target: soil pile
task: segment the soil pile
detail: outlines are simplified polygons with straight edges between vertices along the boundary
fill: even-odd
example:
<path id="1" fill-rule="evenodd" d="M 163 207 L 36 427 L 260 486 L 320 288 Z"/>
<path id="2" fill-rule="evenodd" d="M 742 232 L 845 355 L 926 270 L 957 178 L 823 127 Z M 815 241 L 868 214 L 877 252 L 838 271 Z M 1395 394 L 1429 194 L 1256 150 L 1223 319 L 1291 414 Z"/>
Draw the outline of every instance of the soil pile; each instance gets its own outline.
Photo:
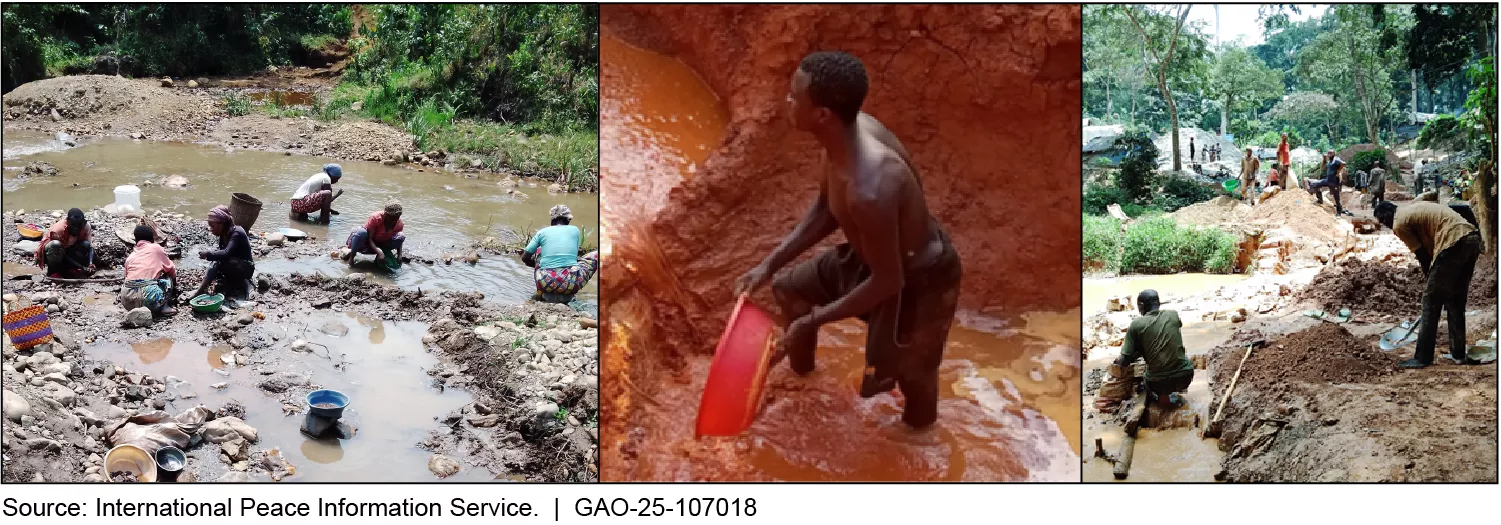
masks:
<path id="1" fill-rule="evenodd" d="M 1297 293 L 1296 299 L 1309 301 L 1327 311 L 1336 311 L 1340 308 L 1350 308 L 1357 316 L 1370 314 L 1415 317 L 1419 312 L 1419 304 L 1426 279 L 1418 265 L 1410 261 L 1392 260 L 1365 260 L 1347 257 L 1325 267 L 1311 283 Z M 1472 296 L 1480 282 L 1477 278 L 1472 284 Z M 1495 285 L 1492 278 L 1490 289 L 1493 297 Z"/>
<path id="2" fill-rule="evenodd" d="M 1246 384 L 1275 384 L 1289 381 L 1343 383 L 1362 382 L 1393 373 L 1396 361 L 1394 356 L 1380 352 L 1373 343 L 1359 339 L 1340 326 L 1330 323 L 1319 323 L 1313 327 L 1293 334 L 1263 348 L 1254 350 L 1252 356 L 1245 364 L 1240 381 Z M 1216 379 L 1228 384 L 1230 374 L 1234 373 L 1233 368 L 1217 369 Z"/>
<path id="3" fill-rule="evenodd" d="M 1176 220 L 1181 224 L 1203 226 L 1210 226 L 1242 222 L 1251 210 L 1251 206 L 1242 204 L 1240 200 L 1222 195 L 1207 201 L 1194 204 L 1180 209 L 1170 214 Z"/>
<path id="4" fill-rule="evenodd" d="M 90 135 L 105 129 L 110 134 L 142 133 L 153 136 L 160 135 L 189 136 L 204 132 L 209 118 L 223 114 L 219 104 L 211 99 L 180 94 L 172 89 L 160 87 L 158 80 L 130 79 L 106 75 L 84 75 L 52 78 L 24 84 L 3 97 L 6 120 L 47 124 L 58 122 L 71 132 Z"/>

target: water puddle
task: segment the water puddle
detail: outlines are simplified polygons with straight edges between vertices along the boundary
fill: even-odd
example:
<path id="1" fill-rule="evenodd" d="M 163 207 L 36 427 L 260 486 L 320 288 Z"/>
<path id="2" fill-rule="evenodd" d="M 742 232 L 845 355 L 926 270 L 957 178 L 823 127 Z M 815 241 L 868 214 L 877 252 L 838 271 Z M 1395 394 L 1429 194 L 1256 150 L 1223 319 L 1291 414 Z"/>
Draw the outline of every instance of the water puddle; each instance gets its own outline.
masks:
<path id="1" fill-rule="evenodd" d="M 270 90 L 249 93 L 249 98 L 254 101 L 267 103 L 282 107 L 301 106 L 311 106 L 315 104 L 316 100 L 316 94 L 312 92 L 293 91 L 285 90 Z"/>
<path id="2" fill-rule="evenodd" d="M 599 202 L 594 194 L 549 195 L 543 188 L 524 188 L 531 196 L 521 198 L 505 194 L 493 180 L 466 178 L 444 173 L 420 173 L 370 162 L 339 161 L 346 175 L 338 186 L 346 191 L 335 204 L 342 214 L 334 217 L 331 225 L 315 225 L 288 220 L 290 196 L 307 178 L 333 159 L 252 151 L 232 151 L 192 144 L 102 138 L 62 151 L 46 150 L 12 157 L 11 151 L 30 151 L 30 144 L 56 140 L 30 132 L 5 132 L 6 168 L 19 167 L 34 161 L 47 161 L 60 169 L 60 176 L 19 179 L 17 170 L 6 169 L 4 210 L 90 208 L 113 203 L 113 187 L 180 175 L 190 179 L 185 189 L 141 185 L 144 208 L 201 216 L 216 204 L 228 204 L 231 192 L 247 192 L 266 203 L 251 234 L 289 227 L 300 229 L 315 237 L 310 241 L 326 248 L 322 256 L 287 259 L 279 250 L 257 261 L 257 271 L 270 273 L 315 272 L 338 276 L 353 272 L 371 272 L 376 280 L 409 288 L 482 292 L 498 302 L 520 302 L 530 297 L 534 289 L 530 270 L 513 257 L 486 256 L 473 266 L 461 262 L 406 265 L 394 276 L 364 264 L 353 269 L 326 255 L 341 246 L 351 231 L 394 196 L 402 199 L 407 247 L 435 257 L 489 237 L 506 238 L 505 229 L 520 232 L 547 226 L 550 206 L 567 204 L 590 240 L 598 241 Z M 582 301 L 597 302 L 597 283 L 592 280 L 578 296 Z M 178 263 L 187 268 L 201 267 L 204 262 L 189 256 Z M 5 275 L 18 270 L 6 264 Z"/>
<path id="3" fill-rule="evenodd" d="M 1168 275 L 1134 275 L 1105 278 L 1084 278 L 1083 283 L 1082 303 L 1085 317 L 1105 311 L 1107 299 L 1127 295 L 1133 299 L 1144 289 L 1155 289 L 1166 302 L 1176 299 L 1184 299 L 1222 287 L 1232 285 L 1246 279 L 1247 275 L 1227 275 L 1217 274 L 1185 273 Z"/>
<path id="4" fill-rule="evenodd" d="M 286 481 L 331 482 L 436 480 L 426 466 L 431 453 L 415 446 L 439 425 L 434 420 L 472 401 L 472 397 L 463 391 L 435 389 L 425 371 L 439 363 L 420 343 L 427 325 L 413 322 L 384 322 L 360 316 L 323 313 L 308 321 L 316 325 L 334 321 L 350 329 L 339 338 L 309 329 L 304 335 L 301 326 L 271 328 L 284 334 L 283 342 L 299 336 L 328 347 L 335 360 L 323 358 L 324 351 L 298 355 L 281 344 L 248 356 L 248 366 L 232 366 L 225 363 L 233 348 L 209 347 L 187 340 L 160 339 L 128 345 L 105 342 L 85 347 L 91 357 L 117 362 L 131 371 L 163 378 L 170 375 L 187 382 L 172 388 L 179 396 L 190 391 L 197 397 L 173 400 L 166 410 L 173 414 L 200 403 L 214 409 L 234 399 L 246 408 L 246 422 L 259 431 L 260 448 L 277 448 L 297 469 Z M 343 419 L 357 429 L 352 440 L 310 439 L 300 433 L 301 415 L 284 415 L 280 399 L 254 386 L 268 376 L 260 374 L 261 369 L 311 374 L 313 384 L 347 393 L 352 401 Z M 224 471 L 215 451 L 201 447 L 190 451 L 190 468 L 209 468 Z M 491 481 L 498 474 L 466 465 L 462 472 L 444 481 Z M 213 389 L 211 384 L 227 382 L 225 389 Z M 335 362 L 345 363 L 342 369 L 334 367 Z"/>
<path id="5" fill-rule="evenodd" d="M 1200 438 L 1200 428 L 1174 425 L 1170 428 L 1141 429 L 1134 446 L 1133 461 L 1126 482 L 1213 482 L 1215 476 L 1221 469 L 1221 461 L 1224 455 L 1218 448 L 1218 440 Z M 1208 420 L 1206 414 L 1213 408 L 1207 370 L 1196 371 L 1194 380 L 1185 394 L 1189 404 L 1177 410 L 1171 419 L 1185 423 L 1192 420 L 1192 414 L 1201 414 L 1201 419 Z M 1088 446 L 1093 454 L 1093 439 L 1100 438 L 1105 449 L 1111 456 L 1119 456 L 1125 435 L 1124 429 L 1117 425 L 1100 425 L 1097 420 L 1086 425 L 1086 436 L 1092 443 Z M 1083 478 L 1085 482 L 1116 481 L 1113 475 L 1114 465 L 1102 458 L 1090 457 L 1084 466 Z M 1086 407 L 1092 403 L 1092 399 L 1086 399 Z"/>

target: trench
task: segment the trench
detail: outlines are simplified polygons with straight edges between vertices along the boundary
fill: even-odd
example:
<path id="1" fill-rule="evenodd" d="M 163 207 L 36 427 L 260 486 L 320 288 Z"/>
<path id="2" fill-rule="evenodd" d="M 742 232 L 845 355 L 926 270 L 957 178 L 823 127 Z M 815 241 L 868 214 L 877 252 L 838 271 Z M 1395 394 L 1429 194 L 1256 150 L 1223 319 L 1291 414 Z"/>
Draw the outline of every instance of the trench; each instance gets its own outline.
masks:
<path id="1" fill-rule="evenodd" d="M 693 427 L 712 352 L 712 335 L 706 348 L 697 348 L 677 309 L 711 310 L 689 287 L 675 271 L 667 254 L 678 249 L 654 234 L 664 208 L 676 186 L 701 174 L 703 165 L 719 152 L 732 112 L 691 68 L 669 57 L 625 43 L 607 28 L 603 34 L 601 119 L 604 251 L 607 258 L 602 279 L 611 299 L 604 313 L 607 327 L 602 357 L 608 391 L 601 397 L 614 424 L 602 451 L 602 469 L 611 479 L 640 480 L 937 481 L 1070 480 L 1078 478 L 1078 311 L 1008 316 L 993 310 L 962 311 L 950 335 L 941 369 L 939 424 L 914 432 L 900 422 L 901 404 L 893 395 L 861 400 L 855 393 L 863 366 L 864 324 L 848 320 L 825 327 L 820 336 L 816 372 L 800 379 L 782 366 L 771 372 L 758 421 L 739 437 L 694 439 Z M 785 232 L 768 230 L 761 235 L 774 240 Z M 711 276 L 728 286 L 733 276 Z"/>

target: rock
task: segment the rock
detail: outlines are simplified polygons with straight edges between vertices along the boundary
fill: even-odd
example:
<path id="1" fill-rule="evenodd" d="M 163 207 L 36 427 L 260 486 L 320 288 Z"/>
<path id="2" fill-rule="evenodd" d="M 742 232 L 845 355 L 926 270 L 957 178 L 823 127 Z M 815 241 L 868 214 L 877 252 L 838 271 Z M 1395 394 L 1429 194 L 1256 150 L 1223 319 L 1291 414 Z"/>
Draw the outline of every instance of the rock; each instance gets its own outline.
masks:
<path id="1" fill-rule="evenodd" d="M 582 328 L 598 328 L 599 326 L 598 321 L 591 318 L 579 318 L 578 321 Z"/>
<path id="2" fill-rule="evenodd" d="M 428 460 L 428 469 L 440 478 L 445 478 L 458 473 L 461 468 L 459 463 L 441 454 L 435 454 Z"/>
<path id="3" fill-rule="evenodd" d="M 52 121 L 57 122 L 62 120 L 61 116 L 55 108 L 50 108 L 50 117 Z"/>
<path id="4" fill-rule="evenodd" d="M 6 293 L 3 297 L 3 301 L 6 303 L 11 303 L 17 301 L 18 297 L 16 295 Z"/>
<path id="5" fill-rule="evenodd" d="M 249 474 L 241 471 L 232 471 L 226 473 L 219 477 L 216 481 L 222 483 L 247 483 L 253 481 Z"/>
<path id="6" fill-rule="evenodd" d="M 230 458 L 231 462 L 247 461 L 249 454 L 249 447 L 247 442 L 242 438 L 237 437 L 228 441 L 219 444 L 221 451 Z"/>
<path id="7" fill-rule="evenodd" d="M 61 310 L 58 305 L 48 305 L 45 310 L 49 314 L 55 314 L 60 312 Z"/>
<path id="8" fill-rule="evenodd" d="M 286 238 L 284 234 L 277 232 L 266 235 L 265 240 L 266 244 L 270 246 L 284 246 Z"/>
<path id="9" fill-rule="evenodd" d="M 144 134 L 139 132 L 129 134 L 130 138 L 134 139 L 135 140 L 140 140 L 144 139 Z"/>
<path id="10" fill-rule="evenodd" d="M 588 389 L 598 389 L 599 384 L 597 375 L 584 375 L 576 381 L 579 385 Z"/>
<path id="11" fill-rule="evenodd" d="M 329 322 L 319 327 L 319 331 L 328 335 L 336 337 L 341 337 L 345 335 L 349 332 L 349 328 L 342 324 L 335 322 Z M 359 276 L 364 274 L 355 274 Z"/>
<path id="12" fill-rule="evenodd" d="M 555 402 L 543 401 L 537 403 L 534 407 L 534 415 L 552 417 L 559 411 L 559 407 Z"/>
<path id="13" fill-rule="evenodd" d="M 558 183 L 554 183 L 548 186 L 547 190 L 549 194 L 556 194 L 565 193 L 566 189 Z"/>
<path id="14" fill-rule="evenodd" d="M 48 398 L 59 403 L 64 406 L 72 406 L 76 398 L 76 393 L 71 389 L 63 385 L 54 383 L 47 383 L 43 388 L 44 395 Z"/>
<path id="15" fill-rule="evenodd" d="M 183 188 L 189 185 L 189 181 L 187 178 L 180 175 L 173 175 L 168 177 L 163 181 L 162 186 L 169 188 Z"/>
<path id="16" fill-rule="evenodd" d="M 19 422 L 23 416 L 29 415 L 31 411 L 30 403 L 25 398 L 18 394 L 9 390 L 3 390 L 3 396 L 0 401 L 3 401 L 3 412 L 5 419 L 12 421 Z"/>
<path id="17" fill-rule="evenodd" d="M 229 353 L 221 354 L 220 360 L 222 364 L 229 365 L 234 365 L 236 361 L 234 351 Z"/>
<path id="18" fill-rule="evenodd" d="M 220 444 L 239 439 L 253 443 L 258 441 L 258 431 L 237 417 L 227 416 L 210 421 L 201 428 L 200 433 L 204 440 L 211 443 Z"/>
<path id="19" fill-rule="evenodd" d="M 195 80 L 189 80 L 188 84 L 187 85 L 188 88 L 197 88 L 199 87 L 199 83 Z"/>
<path id="20" fill-rule="evenodd" d="M 467 417 L 467 421 L 473 426 L 481 428 L 486 428 L 493 427 L 498 424 L 501 416 L 493 414 L 487 415 L 472 414 Z"/>
<path id="21" fill-rule="evenodd" d="M 38 351 L 25 360 L 27 367 L 35 371 L 40 371 L 43 367 L 59 363 L 59 359 L 49 352 L 43 351 Z"/>
<path id="22" fill-rule="evenodd" d="M 98 473 L 88 474 L 85 478 L 85 482 L 96 483 L 101 483 L 105 481 L 104 477 Z"/>
<path id="23" fill-rule="evenodd" d="M 354 111 L 360 111 L 362 108 L 362 101 L 355 101 L 355 102 L 351 104 L 350 109 Z"/>
<path id="24" fill-rule="evenodd" d="M 34 256 L 36 251 L 40 246 L 37 241 L 25 240 L 20 240 L 12 244 L 12 252 L 23 256 Z"/>
<path id="25" fill-rule="evenodd" d="M 41 377 L 44 382 L 50 382 L 65 386 L 69 381 L 66 377 L 61 374 L 55 373 L 50 373 Z"/>
<path id="26" fill-rule="evenodd" d="M 150 327 L 154 321 L 150 310 L 145 307 L 139 307 L 128 312 L 125 318 L 125 325 L 128 327 Z"/>
<path id="27" fill-rule="evenodd" d="M 482 339 L 488 341 L 497 337 L 500 333 L 500 329 L 494 326 L 479 326 L 474 329 L 474 332 Z"/>
<path id="28" fill-rule="evenodd" d="M 209 385 L 213 388 L 217 390 L 222 390 L 227 388 L 227 382 L 220 382 Z"/>
<path id="29" fill-rule="evenodd" d="M 163 77 L 160 82 L 161 87 L 165 87 L 169 88 L 174 87 L 174 81 L 169 77 Z"/>
<path id="30" fill-rule="evenodd" d="M 254 316 L 249 313 L 245 313 L 238 316 L 235 321 L 239 324 L 243 326 L 252 324 L 255 320 Z"/>
<path id="31" fill-rule="evenodd" d="M 63 132 L 57 132 L 54 137 L 60 142 L 67 146 L 71 147 L 75 147 L 77 144 L 75 138 L 67 133 Z"/>

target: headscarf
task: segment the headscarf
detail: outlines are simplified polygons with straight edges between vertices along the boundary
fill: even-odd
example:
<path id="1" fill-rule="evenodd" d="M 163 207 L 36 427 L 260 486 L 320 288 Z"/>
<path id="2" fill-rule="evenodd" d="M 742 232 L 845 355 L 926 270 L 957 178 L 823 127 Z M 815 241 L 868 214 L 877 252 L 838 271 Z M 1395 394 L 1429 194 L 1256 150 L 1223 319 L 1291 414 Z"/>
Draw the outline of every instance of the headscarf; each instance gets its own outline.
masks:
<path id="1" fill-rule="evenodd" d="M 86 222 L 86 218 L 83 211 L 78 208 L 71 208 L 67 214 L 66 223 L 70 229 L 74 229 L 82 227 Z"/>
<path id="2" fill-rule="evenodd" d="M 211 222 L 219 222 L 228 224 L 232 224 L 233 220 L 228 207 L 224 205 L 218 205 L 209 212 L 208 211 L 207 220 Z"/>
<path id="3" fill-rule="evenodd" d="M 403 211 L 402 205 L 398 201 L 392 200 L 385 205 L 383 209 L 385 214 L 392 215 L 400 215 Z"/>
<path id="4" fill-rule="evenodd" d="M 571 211 L 566 205 L 559 204 L 554 206 L 550 209 L 550 220 L 554 220 L 560 218 L 565 218 L 571 221 L 573 218 Z"/>
<path id="5" fill-rule="evenodd" d="M 342 177 L 342 168 L 337 164 L 331 163 L 323 166 L 323 171 L 331 177 L 336 179 Z"/>

